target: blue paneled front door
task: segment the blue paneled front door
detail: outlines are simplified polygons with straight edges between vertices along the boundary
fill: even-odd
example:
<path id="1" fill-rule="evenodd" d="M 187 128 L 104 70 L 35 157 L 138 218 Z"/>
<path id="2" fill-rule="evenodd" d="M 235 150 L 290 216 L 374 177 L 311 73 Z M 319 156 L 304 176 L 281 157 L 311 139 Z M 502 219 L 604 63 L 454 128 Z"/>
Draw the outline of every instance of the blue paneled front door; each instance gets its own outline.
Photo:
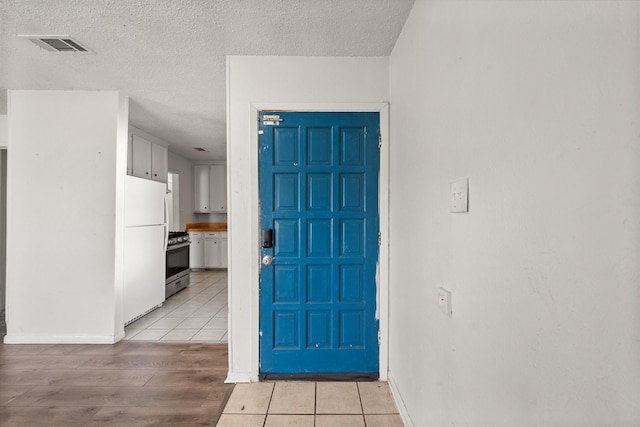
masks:
<path id="1" fill-rule="evenodd" d="M 260 235 L 262 263 L 260 278 L 260 371 L 263 376 L 282 374 L 297 374 L 362 373 L 378 376 L 378 322 L 376 318 L 376 266 L 378 259 L 378 237 L 379 113 L 276 113 L 264 112 L 260 115 L 259 158 L 261 231 Z"/>

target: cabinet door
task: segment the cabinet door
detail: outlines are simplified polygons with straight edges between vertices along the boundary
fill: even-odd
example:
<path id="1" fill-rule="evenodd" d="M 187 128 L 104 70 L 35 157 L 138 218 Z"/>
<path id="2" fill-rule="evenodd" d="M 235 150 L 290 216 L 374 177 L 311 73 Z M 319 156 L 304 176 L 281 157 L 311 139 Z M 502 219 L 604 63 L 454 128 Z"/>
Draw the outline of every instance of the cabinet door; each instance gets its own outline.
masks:
<path id="1" fill-rule="evenodd" d="M 226 173 L 226 165 L 221 164 L 219 165 L 211 165 L 211 189 L 210 194 L 211 212 L 227 212 L 227 196 Z"/>
<path id="2" fill-rule="evenodd" d="M 194 174 L 193 178 L 194 180 L 194 211 L 197 212 L 207 213 L 211 211 L 209 201 L 209 188 L 210 182 L 209 165 L 195 165 L 193 170 Z"/>
<path id="3" fill-rule="evenodd" d="M 151 144 L 151 169 L 152 175 L 151 179 L 157 181 L 167 183 L 168 167 L 168 152 L 167 148 L 156 144 Z"/>
<path id="4" fill-rule="evenodd" d="M 215 268 L 219 267 L 219 247 L 217 238 L 205 238 L 205 246 L 204 250 L 205 256 L 205 268 Z"/>
<path id="5" fill-rule="evenodd" d="M 228 241 L 227 237 L 223 237 L 219 239 L 219 246 L 220 262 L 219 266 L 222 268 L 228 268 Z"/>
<path id="6" fill-rule="evenodd" d="M 151 142 L 137 136 L 138 135 L 132 135 L 132 175 L 141 178 L 151 179 Z"/>
<path id="7" fill-rule="evenodd" d="M 190 234 L 191 243 L 190 248 L 190 268 L 205 268 L 204 259 L 204 240 L 201 236 L 194 236 Z"/>

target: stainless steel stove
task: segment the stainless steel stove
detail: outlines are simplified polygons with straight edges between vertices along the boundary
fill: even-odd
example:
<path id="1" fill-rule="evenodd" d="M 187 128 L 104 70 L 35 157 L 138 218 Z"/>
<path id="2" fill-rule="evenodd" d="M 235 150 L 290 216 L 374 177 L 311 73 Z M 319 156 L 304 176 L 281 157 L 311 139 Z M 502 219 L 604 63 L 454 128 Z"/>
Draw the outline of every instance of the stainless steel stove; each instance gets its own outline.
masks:
<path id="1" fill-rule="evenodd" d="M 166 254 L 166 276 L 165 299 L 188 286 L 190 281 L 189 252 L 190 240 L 187 232 L 169 232 Z"/>

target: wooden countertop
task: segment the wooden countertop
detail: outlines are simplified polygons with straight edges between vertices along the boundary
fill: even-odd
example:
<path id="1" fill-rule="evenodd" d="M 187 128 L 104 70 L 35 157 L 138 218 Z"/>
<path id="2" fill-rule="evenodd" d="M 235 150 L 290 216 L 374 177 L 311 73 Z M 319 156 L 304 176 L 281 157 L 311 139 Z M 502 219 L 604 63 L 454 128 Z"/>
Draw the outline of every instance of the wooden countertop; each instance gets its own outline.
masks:
<path id="1" fill-rule="evenodd" d="M 186 225 L 186 232 L 227 232 L 227 223 L 192 223 Z"/>

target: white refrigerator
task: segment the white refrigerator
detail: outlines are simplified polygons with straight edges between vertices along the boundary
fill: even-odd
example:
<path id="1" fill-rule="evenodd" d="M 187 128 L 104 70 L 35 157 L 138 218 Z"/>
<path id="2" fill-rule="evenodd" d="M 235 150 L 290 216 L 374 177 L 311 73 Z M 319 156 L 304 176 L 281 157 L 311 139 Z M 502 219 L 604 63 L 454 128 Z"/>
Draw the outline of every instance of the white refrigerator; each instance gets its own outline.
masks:
<path id="1" fill-rule="evenodd" d="M 125 324 L 163 303 L 165 299 L 165 268 L 166 258 L 165 253 L 168 234 L 168 228 L 165 199 L 166 193 L 166 184 L 131 176 L 125 176 L 125 208 L 124 266 L 123 313 Z"/>

